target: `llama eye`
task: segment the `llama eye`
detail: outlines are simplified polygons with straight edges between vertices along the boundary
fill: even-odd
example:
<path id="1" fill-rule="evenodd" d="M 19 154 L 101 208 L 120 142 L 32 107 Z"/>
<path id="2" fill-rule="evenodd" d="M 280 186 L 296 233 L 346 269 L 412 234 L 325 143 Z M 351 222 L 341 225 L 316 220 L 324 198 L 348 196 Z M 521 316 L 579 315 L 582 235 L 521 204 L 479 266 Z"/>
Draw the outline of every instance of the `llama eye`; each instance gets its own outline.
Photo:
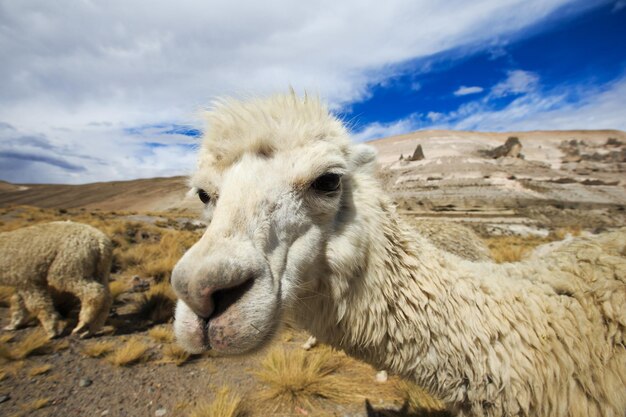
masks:
<path id="1" fill-rule="evenodd" d="M 311 187 L 316 190 L 323 192 L 330 192 L 337 191 L 340 185 L 341 181 L 341 175 L 334 173 L 328 173 L 319 177 L 312 183 Z"/>
<path id="2" fill-rule="evenodd" d="M 202 202 L 205 205 L 209 203 L 211 199 L 207 192 L 206 191 L 202 189 L 199 189 L 197 193 L 199 198 Z"/>

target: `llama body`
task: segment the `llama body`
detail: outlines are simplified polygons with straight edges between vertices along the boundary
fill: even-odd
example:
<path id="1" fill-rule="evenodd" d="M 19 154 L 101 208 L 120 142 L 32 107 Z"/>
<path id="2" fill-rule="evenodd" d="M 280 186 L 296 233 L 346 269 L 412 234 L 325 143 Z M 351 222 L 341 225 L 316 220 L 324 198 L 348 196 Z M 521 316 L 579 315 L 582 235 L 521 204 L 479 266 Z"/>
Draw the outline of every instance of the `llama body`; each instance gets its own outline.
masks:
<path id="1" fill-rule="evenodd" d="M 597 237 L 576 240 L 553 251 L 545 258 L 498 266 L 490 262 L 471 262 L 436 248 L 424 237 L 403 225 L 375 177 L 375 153 L 367 146 L 350 144 L 344 127 L 316 100 L 301 100 L 292 95 L 247 102 L 223 102 L 208 115 L 209 125 L 191 183 L 205 203 L 210 224 L 202 238 L 181 258 L 172 275 L 173 286 L 179 297 L 174 328 L 179 342 L 190 351 L 199 352 L 210 347 L 224 353 L 245 353 L 261 347 L 272 337 L 284 312 L 289 311 L 312 335 L 376 366 L 412 379 L 446 402 L 451 412 L 466 416 L 623 416 L 626 411 L 626 353 L 623 336 L 626 323 L 626 230 Z"/>
<path id="2" fill-rule="evenodd" d="M 62 324 L 53 304 L 52 291 L 71 293 L 80 299 L 81 305 L 79 321 L 73 333 L 95 333 L 102 327 L 107 317 L 111 303 L 108 282 L 112 256 L 112 243 L 102 232 L 88 225 L 66 221 L 36 225 L 9 232 L 0 233 L 0 285 L 13 287 L 16 291 L 11 300 L 11 322 L 4 330 L 13 330 L 24 324 L 28 312 L 37 317 L 50 337 L 58 336 L 62 330 Z"/>

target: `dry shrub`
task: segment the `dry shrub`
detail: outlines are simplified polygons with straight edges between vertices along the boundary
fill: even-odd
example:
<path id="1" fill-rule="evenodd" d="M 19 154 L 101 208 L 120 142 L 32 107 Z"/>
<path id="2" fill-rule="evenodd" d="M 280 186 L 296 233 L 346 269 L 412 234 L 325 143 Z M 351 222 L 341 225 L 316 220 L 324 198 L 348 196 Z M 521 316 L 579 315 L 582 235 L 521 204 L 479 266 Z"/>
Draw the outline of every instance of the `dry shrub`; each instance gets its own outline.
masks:
<path id="1" fill-rule="evenodd" d="M 128 366 L 145 360 L 147 355 L 146 355 L 150 347 L 140 339 L 137 337 L 132 337 L 123 345 L 106 356 L 106 360 L 110 363 L 117 366 Z"/>
<path id="2" fill-rule="evenodd" d="M 12 346 L 5 344 L 0 344 L 0 357 L 10 361 L 21 360 L 35 354 L 43 354 L 50 350 L 51 346 L 49 338 L 42 330 L 38 329 L 28 334 L 23 340 L 22 340 L 13 344 Z"/>
<path id="3" fill-rule="evenodd" d="M 156 341 L 164 343 L 170 343 L 174 341 L 174 334 L 171 326 L 157 326 L 152 328 L 148 331 L 148 335 Z"/>
<path id="4" fill-rule="evenodd" d="M 115 349 L 116 343 L 112 341 L 97 341 L 99 342 L 90 343 L 83 347 L 82 353 L 89 357 L 96 358 L 101 357 L 110 353 Z"/>
<path id="5" fill-rule="evenodd" d="M 169 363 L 173 363 L 180 366 L 186 362 L 191 356 L 188 352 L 176 344 L 171 343 L 164 346 L 163 349 L 164 360 L 161 362 Z"/>
<path id="6" fill-rule="evenodd" d="M 222 387 L 217 393 L 212 403 L 202 403 L 197 406 L 190 412 L 189 417 L 246 417 L 248 414 L 243 404 L 241 397 L 236 394 L 232 393 L 228 387 Z"/>
<path id="7" fill-rule="evenodd" d="M 151 286 L 149 290 L 141 295 L 135 306 L 135 313 L 142 318 L 150 320 L 154 323 L 162 323 L 166 322 L 173 316 L 176 298 L 176 296 L 171 286 L 168 282 L 161 282 Z"/>
<path id="8" fill-rule="evenodd" d="M 409 381 L 402 380 L 398 380 L 395 385 L 402 399 L 408 403 L 409 409 L 411 412 L 418 413 L 426 411 L 428 412 L 437 411 L 441 411 L 445 409 L 444 404 L 439 400 L 427 393 L 424 389 Z"/>
<path id="9" fill-rule="evenodd" d="M 346 357 L 327 348 L 309 352 L 300 349 L 286 350 L 280 347 L 271 349 L 261 363 L 261 369 L 255 372 L 255 376 L 267 386 L 260 394 L 260 399 L 274 405 L 273 413 L 280 408 L 292 408 L 296 406 L 306 406 L 312 409 L 314 400 L 325 399 L 339 403 L 345 403 L 362 397 L 360 384 L 356 383 L 345 377 L 339 376 L 336 372 L 346 366 L 347 361 Z"/>
<path id="10" fill-rule="evenodd" d="M 496 263 L 518 262 L 522 259 L 536 247 L 552 240 L 548 238 L 534 237 L 506 236 L 487 237 L 485 240 L 491 251 L 492 257 Z"/>
<path id="11" fill-rule="evenodd" d="M 152 277 L 157 281 L 167 281 L 171 276 L 171 272 L 173 268 L 182 255 L 198 240 L 199 234 L 195 232 L 166 230 L 160 232 L 158 241 L 149 241 L 133 245 L 121 255 L 122 263 L 129 274 L 136 274 L 145 277 Z"/>
<path id="12" fill-rule="evenodd" d="M 44 374 L 49 372 L 52 368 L 52 365 L 48 364 L 43 364 L 45 365 L 36 366 L 32 367 L 28 372 L 28 375 L 31 377 Z"/>

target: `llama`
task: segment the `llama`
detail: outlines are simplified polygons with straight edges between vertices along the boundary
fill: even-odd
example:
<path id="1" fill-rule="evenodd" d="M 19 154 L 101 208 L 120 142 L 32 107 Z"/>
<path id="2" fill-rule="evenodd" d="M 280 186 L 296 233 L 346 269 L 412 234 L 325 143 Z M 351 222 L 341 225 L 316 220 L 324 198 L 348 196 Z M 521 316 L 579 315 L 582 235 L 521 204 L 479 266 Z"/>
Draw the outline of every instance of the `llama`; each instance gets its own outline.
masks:
<path id="1" fill-rule="evenodd" d="M 112 243 L 102 232 L 88 225 L 66 221 L 35 225 L 8 232 L 0 233 L 0 285 L 15 287 L 15 292 L 11 299 L 11 322 L 3 329 L 14 330 L 23 325 L 27 318 L 27 311 L 37 317 L 49 337 L 55 337 L 61 334 L 63 325 L 53 305 L 53 292 L 60 293 L 67 292 L 79 297 L 81 304 L 78 323 L 72 332 L 83 337 L 94 334 L 102 328 L 108 315 L 112 300 L 110 295 L 108 282 L 112 256 Z"/>
<path id="2" fill-rule="evenodd" d="M 412 380 L 443 401 L 451 412 L 460 416 L 625 416 L 626 407 L 626 351 L 624 333 L 626 322 L 626 229 L 592 238 L 576 239 L 544 257 L 511 264 L 467 261 L 434 247 L 426 238 L 405 226 L 375 177 L 375 153 L 370 146 L 351 144 L 344 126 L 317 99 L 301 99 L 292 94 L 248 101 L 221 101 L 207 115 L 208 124 L 191 184 L 205 206 L 205 215 L 210 223 L 201 239 L 189 249 L 173 269 L 172 284 L 179 298 L 174 329 L 179 343 L 192 353 L 211 348 L 224 354 L 240 354 L 256 350 L 272 339 L 285 310 L 316 338 L 380 368 Z"/>

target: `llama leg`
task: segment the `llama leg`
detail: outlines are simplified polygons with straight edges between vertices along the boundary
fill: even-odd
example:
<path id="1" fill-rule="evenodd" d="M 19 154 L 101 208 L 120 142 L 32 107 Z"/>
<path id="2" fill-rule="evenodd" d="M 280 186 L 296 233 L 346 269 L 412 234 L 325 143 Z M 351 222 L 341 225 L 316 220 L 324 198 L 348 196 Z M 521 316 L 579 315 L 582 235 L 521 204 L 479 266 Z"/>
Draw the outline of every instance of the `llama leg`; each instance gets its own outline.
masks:
<path id="1" fill-rule="evenodd" d="M 54 307 L 52 299 L 46 290 L 42 288 L 36 288 L 21 293 L 27 310 L 37 318 L 41 323 L 45 331 L 49 337 L 53 338 L 61 334 L 63 327 L 63 323 L 60 318 Z"/>
<path id="2" fill-rule="evenodd" d="M 12 331 L 17 329 L 25 324 L 27 317 L 27 311 L 24 305 L 24 302 L 21 296 L 17 291 L 12 296 L 10 301 L 11 319 L 10 324 L 4 327 L 4 330 Z"/>
<path id="3" fill-rule="evenodd" d="M 81 338 L 95 333 L 101 329 L 105 322 L 112 302 L 108 287 L 98 282 L 83 282 L 81 287 L 77 289 L 76 293 L 80 299 L 81 305 L 78 324 L 72 332 L 72 334 L 80 334 Z M 86 326 L 90 328 L 85 332 Z"/>

